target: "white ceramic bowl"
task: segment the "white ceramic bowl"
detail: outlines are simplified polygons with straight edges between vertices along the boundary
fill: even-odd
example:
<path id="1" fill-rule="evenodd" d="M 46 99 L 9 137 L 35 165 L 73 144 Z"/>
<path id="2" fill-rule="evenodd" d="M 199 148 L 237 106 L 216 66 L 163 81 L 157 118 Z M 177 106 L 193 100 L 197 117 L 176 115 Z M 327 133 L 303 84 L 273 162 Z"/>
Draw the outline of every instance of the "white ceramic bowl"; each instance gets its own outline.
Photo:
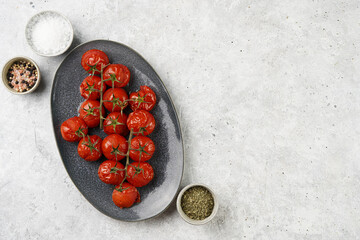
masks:
<path id="1" fill-rule="evenodd" d="M 202 184 L 198 183 L 196 184 L 192 184 L 188 185 L 182 189 L 178 195 L 177 200 L 176 207 L 177 205 L 177 210 L 181 217 L 187 222 L 194 225 L 200 225 L 205 224 L 212 220 L 215 216 L 218 210 L 219 203 L 215 194 L 209 186 Z M 197 186 L 203 187 L 209 191 L 211 193 L 214 200 L 214 207 L 212 212 L 210 216 L 202 220 L 195 220 L 188 217 L 184 212 L 181 207 L 181 198 L 187 189 Z"/>
<path id="2" fill-rule="evenodd" d="M 7 90 L 14 94 L 24 95 L 32 92 L 39 86 L 41 78 L 40 70 L 37 64 L 31 59 L 27 57 L 19 56 L 20 57 L 15 57 L 9 60 L 4 66 L 2 72 L 2 81 Z M 20 60 L 28 61 L 32 63 L 35 67 L 38 73 L 38 78 L 35 84 L 29 91 L 23 92 L 18 92 L 16 91 L 8 85 L 8 83 L 7 74 L 9 69 L 12 65 L 13 63 L 17 61 L 22 61 Z"/>
<path id="3" fill-rule="evenodd" d="M 27 42 L 33 51 L 39 55 L 44 56 L 57 56 L 62 54 L 66 51 L 68 50 L 72 43 L 73 39 L 74 32 L 71 23 L 66 17 L 59 13 L 54 11 L 44 11 L 38 13 L 32 17 L 31 17 L 26 26 L 25 31 L 25 35 Z M 34 31 L 34 27 L 44 18 L 48 18 L 49 19 L 54 18 L 58 18 L 64 21 L 69 35 L 65 42 L 64 43 L 63 47 L 57 51 L 43 52 L 36 45 L 32 36 L 32 32 Z"/>

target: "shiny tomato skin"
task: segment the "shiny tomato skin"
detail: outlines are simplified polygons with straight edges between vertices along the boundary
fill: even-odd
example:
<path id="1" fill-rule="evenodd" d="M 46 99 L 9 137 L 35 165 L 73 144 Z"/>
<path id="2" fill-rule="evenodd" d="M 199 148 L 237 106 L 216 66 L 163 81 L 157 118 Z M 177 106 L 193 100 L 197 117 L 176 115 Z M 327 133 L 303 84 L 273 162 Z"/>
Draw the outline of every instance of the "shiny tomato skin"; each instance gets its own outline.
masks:
<path id="1" fill-rule="evenodd" d="M 125 177 L 125 171 L 121 171 L 119 170 L 115 172 L 117 173 L 110 173 L 111 169 L 116 166 L 116 168 L 120 169 L 124 169 L 124 165 L 119 162 L 117 162 L 114 160 L 107 160 L 100 164 L 98 171 L 98 175 L 101 181 L 107 184 L 117 185 L 121 183 Z"/>
<path id="2" fill-rule="evenodd" d="M 134 101 L 129 101 L 131 109 L 134 111 L 139 110 L 144 110 L 149 111 L 153 109 L 156 103 L 156 96 L 154 92 L 150 87 L 146 86 L 140 86 L 140 90 L 136 92 L 131 93 L 129 97 L 129 99 L 133 100 Z M 141 99 L 145 102 L 137 101 L 135 100 Z"/>
<path id="3" fill-rule="evenodd" d="M 77 150 L 80 157 L 87 161 L 95 161 L 99 159 L 102 155 L 101 146 L 102 140 L 99 136 L 95 135 L 90 135 L 92 136 L 87 135 L 85 138 L 81 139 L 78 145 L 78 149 Z M 93 148 L 92 150 L 90 149 Z"/>
<path id="4" fill-rule="evenodd" d="M 92 100 L 96 100 L 100 98 L 100 92 L 96 91 L 89 93 L 88 88 L 89 90 L 89 86 L 87 85 L 90 85 L 90 88 L 93 88 L 100 91 L 101 89 L 101 78 L 97 76 L 92 76 L 90 75 L 83 80 L 80 86 L 80 92 L 82 97 L 86 99 Z M 104 85 L 103 83 L 103 91 L 105 91 L 106 87 L 105 83 Z"/>
<path id="5" fill-rule="evenodd" d="M 112 160 L 120 160 L 126 157 L 120 154 L 126 154 L 128 149 L 128 145 L 126 140 L 123 136 L 116 134 L 112 134 L 104 138 L 101 148 L 103 153 L 107 159 Z"/>
<path id="6" fill-rule="evenodd" d="M 79 134 L 76 134 L 76 130 L 77 132 L 80 128 L 83 131 L 84 135 L 87 135 L 88 131 L 88 127 L 83 119 L 77 116 L 70 118 L 63 122 L 61 126 L 61 134 L 64 140 L 71 142 L 76 142 L 80 141 L 82 137 L 80 133 Z"/>
<path id="7" fill-rule="evenodd" d="M 123 105 L 123 109 L 125 109 L 127 106 L 128 104 L 129 103 L 124 101 L 128 99 L 128 95 L 124 89 L 120 88 L 113 88 L 115 89 L 110 88 L 105 92 L 103 96 L 104 104 L 105 108 L 110 112 L 120 112 L 122 107 L 122 106 L 119 105 Z M 115 98 L 119 99 L 118 100 L 114 107 L 112 102 L 108 102 L 106 101 L 111 101 Z"/>
<path id="8" fill-rule="evenodd" d="M 94 73 L 100 73 L 102 65 L 103 66 L 107 66 L 105 65 L 109 64 L 109 59 L 107 55 L 102 51 L 97 49 L 91 49 L 84 53 L 81 60 L 81 64 L 83 68 L 87 71 L 89 71 L 91 68 L 92 65 L 93 67 L 96 63 L 96 69 Z"/>
<path id="9" fill-rule="evenodd" d="M 98 126 L 100 122 L 100 109 L 99 111 L 100 102 L 96 100 L 85 100 L 81 105 L 79 111 L 80 116 L 85 122 L 88 126 L 88 127 L 92 128 Z M 90 109 L 93 109 L 93 112 L 91 114 L 87 115 L 87 111 L 85 111 Z M 102 113 L 104 116 L 105 111 L 104 107 L 102 107 Z"/>
<path id="10" fill-rule="evenodd" d="M 141 131 L 142 129 L 143 131 L 143 135 L 148 135 L 152 133 L 155 127 L 155 120 L 152 114 L 147 111 L 143 110 L 138 110 L 129 114 L 127 121 L 127 125 L 129 130 L 133 129 L 134 133 L 134 135 L 139 135 Z"/>
<path id="11" fill-rule="evenodd" d="M 112 112 L 107 116 L 103 123 L 104 128 L 103 129 L 105 133 L 109 135 L 112 134 L 118 134 L 124 136 L 126 136 L 127 135 L 129 131 L 126 124 L 127 119 L 127 115 L 124 113 L 116 112 Z"/>
<path id="12" fill-rule="evenodd" d="M 138 191 L 134 186 L 129 183 L 125 182 L 122 186 L 122 189 L 126 189 L 120 192 L 117 190 L 119 187 L 119 185 L 117 185 L 113 192 L 112 197 L 112 199 L 115 205 L 121 208 L 128 208 L 132 206 L 135 202 L 140 202 L 140 195 Z"/>
<path id="13" fill-rule="evenodd" d="M 104 80 L 109 79 L 111 78 L 111 74 L 115 74 L 116 78 L 117 81 L 114 81 L 114 87 L 117 88 L 125 87 L 129 82 L 130 80 L 130 73 L 129 69 L 125 66 L 121 64 L 110 64 L 104 69 L 103 78 Z M 105 81 L 105 82 L 108 86 L 112 87 L 112 81 L 108 80 L 110 81 Z"/>
<path id="14" fill-rule="evenodd" d="M 139 135 L 139 136 L 134 137 L 131 141 L 131 149 L 139 149 L 139 147 L 144 147 L 144 149 L 142 149 L 146 151 L 146 153 L 142 151 L 141 158 L 140 160 L 140 151 L 138 150 L 130 150 L 129 152 L 130 158 L 134 160 L 135 161 L 141 161 L 143 162 L 149 160 L 152 156 L 155 150 L 155 146 L 152 140 L 149 138 L 148 137 Z"/>
<path id="15" fill-rule="evenodd" d="M 145 162 L 135 163 L 135 162 L 131 164 L 133 165 L 128 165 L 127 170 L 127 172 L 128 176 L 126 180 L 131 184 L 136 187 L 142 187 L 146 185 L 152 180 L 154 176 L 154 172 L 152 167 L 149 163 Z M 136 169 L 135 167 L 139 168 L 140 171 L 137 175 Z"/>

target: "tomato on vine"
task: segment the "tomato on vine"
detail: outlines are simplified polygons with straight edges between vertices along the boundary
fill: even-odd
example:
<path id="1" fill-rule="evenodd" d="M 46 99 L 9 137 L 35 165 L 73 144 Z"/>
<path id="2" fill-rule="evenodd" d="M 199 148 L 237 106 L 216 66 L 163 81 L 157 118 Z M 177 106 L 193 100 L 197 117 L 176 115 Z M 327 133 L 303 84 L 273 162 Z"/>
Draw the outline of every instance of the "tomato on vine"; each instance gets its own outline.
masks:
<path id="1" fill-rule="evenodd" d="M 102 141 L 102 151 L 106 158 L 110 160 L 119 160 L 123 159 L 126 155 L 127 154 L 128 146 L 126 139 L 122 136 L 117 134 L 112 134 L 108 136 Z"/>
<path id="2" fill-rule="evenodd" d="M 70 118 L 63 122 L 60 129 L 61 130 L 61 134 L 64 140 L 71 142 L 77 142 L 87 135 L 88 131 L 88 127 L 83 119 L 79 117 L 75 116 L 75 117 Z"/>
<path id="3" fill-rule="evenodd" d="M 84 53 L 81 59 L 81 64 L 84 69 L 88 72 L 92 74 L 99 74 L 102 68 L 109 64 L 109 59 L 107 55 L 102 51 L 97 49 L 91 49 Z"/>
<path id="4" fill-rule="evenodd" d="M 150 87 L 146 86 L 140 86 L 140 90 L 136 92 L 131 93 L 129 97 L 130 101 L 129 102 L 130 106 L 133 111 L 140 110 L 144 110 L 149 111 L 153 109 L 156 103 L 156 96 L 154 92 Z"/>
<path id="5" fill-rule="evenodd" d="M 132 185 L 129 183 L 125 182 L 121 185 L 117 185 L 112 194 L 112 199 L 115 205 L 121 208 L 128 208 L 132 206 L 135 202 L 140 202 L 140 195 L 137 189 Z"/>
<path id="6" fill-rule="evenodd" d="M 107 160 L 100 164 L 98 171 L 98 175 L 101 181 L 107 184 L 117 185 L 123 182 L 123 181 L 125 177 L 125 172 L 124 165 L 114 160 Z"/>
<path id="7" fill-rule="evenodd" d="M 87 135 L 87 136 L 80 140 L 77 151 L 80 157 L 87 161 L 95 161 L 99 159 L 102 155 L 101 148 L 102 139 L 100 137 L 96 135 L 92 135 L 92 136 Z"/>
<path id="8" fill-rule="evenodd" d="M 110 88 L 104 93 L 103 98 L 103 103 L 106 109 L 110 112 L 120 112 L 127 107 L 128 103 L 126 100 L 128 99 L 128 95 L 124 89 L 120 88 Z"/>
<path id="9" fill-rule="evenodd" d="M 84 120 L 88 127 L 92 128 L 98 126 L 100 122 L 100 102 L 95 100 L 85 100 L 81 105 L 79 111 L 80 117 Z M 104 107 L 102 107 L 102 113 L 104 116 L 105 111 Z"/>
<path id="10" fill-rule="evenodd" d="M 135 161 L 145 161 L 149 160 L 152 156 L 155 150 L 155 145 L 151 139 L 145 136 L 135 136 L 131 141 L 130 149 L 129 154 L 131 159 Z"/>
<path id="11" fill-rule="evenodd" d="M 152 180 L 154 176 L 154 172 L 152 167 L 149 163 L 145 162 L 139 162 L 137 163 L 135 162 L 127 166 L 127 173 L 128 177 L 125 179 L 135 187 L 142 187 L 146 185 Z"/>
<path id="12" fill-rule="evenodd" d="M 92 100 L 96 100 L 99 99 L 100 95 L 101 87 L 101 78 L 97 76 L 93 75 L 95 76 L 90 75 L 83 80 L 80 86 L 80 92 L 82 97 L 86 99 Z M 104 83 L 103 86 L 103 92 L 106 88 L 106 86 Z"/>
<path id="13" fill-rule="evenodd" d="M 109 64 L 104 70 L 103 76 L 106 84 L 111 87 L 119 88 L 124 87 L 129 83 L 130 79 L 130 73 L 129 69 L 125 66 L 121 64 Z"/>
<path id="14" fill-rule="evenodd" d="M 117 112 L 113 112 L 109 114 L 104 121 L 104 132 L 109 135 L 114 133 L 119 134 L 123 136 L 125 136 L 127 135 L 129 131 L 126 125 L 127 117 L 128 116 L 124 113 Z"/>
<path id="15" fill-rule="evenodd" d="M 155 127 L 155 120 L 152 114 L 144 110 L 138 110 L 129 114 L 127 121 L 127 125 L 129 129 L 133 129 L 134 131 L 134 135 L 138 135 L 140 134 L 144 135 L 148 135 L 152 133 Z"/>

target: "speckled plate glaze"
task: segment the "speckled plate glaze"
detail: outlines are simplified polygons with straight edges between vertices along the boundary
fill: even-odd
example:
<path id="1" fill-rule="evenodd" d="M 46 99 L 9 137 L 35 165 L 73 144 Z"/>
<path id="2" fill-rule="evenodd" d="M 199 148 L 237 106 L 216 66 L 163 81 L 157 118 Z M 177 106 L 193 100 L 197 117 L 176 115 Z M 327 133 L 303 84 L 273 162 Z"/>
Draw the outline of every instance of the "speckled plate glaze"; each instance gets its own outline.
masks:
<path id="1" fill-rule="evenodd" d="M 163 83 L 152 67 L 136 52 L 130 48 L 120 43 L 104 40 L 95 40 L 83 44 L 72 50 L 60 65 L 55 75 L 51 95 L 51 108 L 53 127 L 58 148 L 65 167 L 70 177 L 83 196 L 98 210 L 110 217 L 125 221 L 138 221 L 148 219 L 158 215 L 164 211 L 174 199 L 179 188 L 183 172 L 184 158 L 181 131 L 176 111 L 169 95 Z M 97 173 L 99 165 L 105 158 L 95 162 L 86 162 L 77 155 L 77 144 L 64 141 L 61 136 L 60 127 L 62 122 L 71 117 L 78 115 L 78 108 L 84 100 L 79 93 L 79 87 L 82 81 L 87 75 L 86 71 L 81 67 L 81 56 L 89 49 L 100 49 L 108 55 L 111 63 L 118 63 L 126 65 L 131 73 L 131 79 L 129 84 L 125 89 L 129 92 L 137 91 L 141 85 L 149 85 L 157 95 L 157 104 L 151 112 L 154 116 L 156 121 L 156 127 L 153 133 L 149 135 L 156 145 L 156 151 L 149 163 L 154 167 L 155 177 L 148 185 L 138 189 L 141 195 L 141 202 L 127 209 L 121 209 L 115 206 L 112 201 L 112 192 L 114 187 L 106 184 L 99 180 Z M 107 135 L 98 128 L 90 129 L 89 134 L 96 134 L 103 138 Z"/>

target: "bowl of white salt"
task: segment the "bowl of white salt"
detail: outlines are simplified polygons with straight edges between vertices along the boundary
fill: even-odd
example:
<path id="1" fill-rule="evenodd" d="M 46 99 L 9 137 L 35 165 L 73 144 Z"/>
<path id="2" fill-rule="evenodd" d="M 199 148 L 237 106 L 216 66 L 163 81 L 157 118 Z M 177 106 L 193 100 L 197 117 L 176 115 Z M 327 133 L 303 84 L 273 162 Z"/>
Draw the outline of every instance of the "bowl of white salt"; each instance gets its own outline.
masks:
<path id="1" fill-rule="evenodd" d="M 25 33 L 26 39 L 29 45 L 34 52 L 42 56 L 55 56 L 63 54 L 71 46 L 73 39 L 73 29 L 71 24 L 69 20 L 65 17 L 59 13 L 52 11 L 43 11 L 33 16 L 28 22 L 26 26 Z"/>

